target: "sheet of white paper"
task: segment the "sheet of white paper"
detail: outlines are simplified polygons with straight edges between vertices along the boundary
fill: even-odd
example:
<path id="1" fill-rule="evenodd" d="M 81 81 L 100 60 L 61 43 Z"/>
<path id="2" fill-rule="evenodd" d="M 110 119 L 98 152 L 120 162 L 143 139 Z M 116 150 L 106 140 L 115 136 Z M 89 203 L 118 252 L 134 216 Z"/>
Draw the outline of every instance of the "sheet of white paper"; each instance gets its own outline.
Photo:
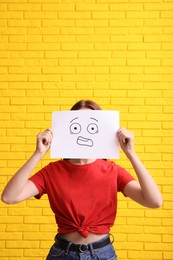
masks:
<path id="1" fill-rule="evenodd" d="M 119 111 L 95 110 L 77 110 L 73 111 L 60 111 L 52 113 L 52 128 L 54 136 L 51 146 L 51 158 L 108 158 L 115 159 L 119 158 L 119 144 L 116 135 L 116 133 L 119 128 Z"/>

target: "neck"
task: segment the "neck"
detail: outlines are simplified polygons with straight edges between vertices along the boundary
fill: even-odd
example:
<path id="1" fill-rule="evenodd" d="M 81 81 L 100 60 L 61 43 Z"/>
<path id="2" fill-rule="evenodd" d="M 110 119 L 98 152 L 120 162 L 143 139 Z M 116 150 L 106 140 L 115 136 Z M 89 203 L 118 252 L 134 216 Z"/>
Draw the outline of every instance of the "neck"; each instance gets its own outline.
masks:
<path id="1" fill-rule="evenodd" d="M 69 160 L 72 164 L 81 165 L 88 164 L 93 162 L 97 159 L 71 159 Z"/>

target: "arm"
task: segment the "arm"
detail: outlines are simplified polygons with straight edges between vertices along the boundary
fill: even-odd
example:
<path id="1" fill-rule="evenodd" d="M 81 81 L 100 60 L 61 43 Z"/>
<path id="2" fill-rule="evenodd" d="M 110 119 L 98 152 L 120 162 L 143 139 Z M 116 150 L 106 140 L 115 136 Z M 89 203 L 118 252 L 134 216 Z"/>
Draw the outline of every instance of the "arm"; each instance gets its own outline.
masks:
<path id="1" fill-rule="evenodd" d="M 20 202 L 38 194 L 38 190 L 34 184 L 34 183 L 28 180 L 29 177 L 31 173 L 39 162 L 49 149 L 53 136 L 52 131 L 49 129 L 44 132 L 37 135 L 37 143 L 35 152 L 33 154 L 28 160 L 16 173 L 10 180 L 3 191 L 1 197 L 2 201 L 8 204 L 12 204 Z"/>
<path id="2" fill-rule="evenodd" d="M 148 171 L 142 163 L 139 158 L 135 152 L 134 147 L 134 137 L 132 133 L 123 128 L 120 128 L 117 134 L 120 145 L 122 149 L 130 161 L 134 169 L 137 176 L 139 182 L 135 181 L 132 181 L 127 184 L 124 189 L 124 194 L 129 197 L 133 200 L 146 207 L 155 208 L 160 207 L 162 204 L 162 196 L 157 185 L 152 177 Z"/>

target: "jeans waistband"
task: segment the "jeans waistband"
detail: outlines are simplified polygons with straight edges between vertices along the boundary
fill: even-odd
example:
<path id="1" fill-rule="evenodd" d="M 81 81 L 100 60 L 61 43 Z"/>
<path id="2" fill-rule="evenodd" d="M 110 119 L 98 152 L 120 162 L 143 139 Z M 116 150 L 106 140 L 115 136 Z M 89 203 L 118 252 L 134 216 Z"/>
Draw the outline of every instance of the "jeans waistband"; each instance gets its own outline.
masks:
<path id="1" fill-rule="evenodd" d="M 100 248 L 105 246 L 111 243 L 110 239 L 110 235 L 108 235 L 104 238 L 96 242 L 91 243 L 87 244 L 76 244 L 69 241 L 64 238 L 63 237 L 62 235 L 58 234 L 57 234 L 55 238 L 55 248 L 56 246 L 56 245 L 62 249 L 66 250 L 67 251 L 71 250 L 69 251 L 81 252 L 85 252 L 89 250 L 92 250 Z"/>

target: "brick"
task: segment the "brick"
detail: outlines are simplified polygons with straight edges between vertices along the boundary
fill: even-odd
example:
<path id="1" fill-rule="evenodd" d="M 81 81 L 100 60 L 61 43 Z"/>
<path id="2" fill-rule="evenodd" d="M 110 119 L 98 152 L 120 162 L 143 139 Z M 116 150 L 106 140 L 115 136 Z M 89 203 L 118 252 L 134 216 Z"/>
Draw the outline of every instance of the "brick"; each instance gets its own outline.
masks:
<path id="1" fill-rule="evenodd" d="M 161 44 L 159 43 L 129 43 L 128 46 L 128 50 L 151 50 L 156 51 L 161 49 Z"/>
<path id="2" fill-rule="evenodd" d="M 134 10 L 135 11 L 139 11 L 143 10 L 143 6 L 142 4 L 132 3 L 134 4 L 124 3 L 118 4 L 114 3 L 116 4 L 111 4 L 110 6 L 110 10 L 120 11 L 121 10 L 130 11 Z"/>
<path id="3" fill-rule="evenodd" d="M 35 225 L 31 224 L 20 224 L 14 223 L 16 224 L 8 224 L 6 228 L 6 231 L 9 232 L 23 232 L 21 233 L 26 232 L 38 232 L 39 230 L 39 223 L 38 225 L 34 224 Z"/>
<path id="4" fill-rule="evenodd" d="M 152 20 L 148 19 L 144 21 L 144 26 L 149 27 L 151 26 L 152 27 L 156 26 L 155 27 L 159 26 L 157 27 L 163 27 L 161 26 L 165 27 L 168 27 L 173 25 L 173 19 L 153 19 L 155 20 L 151 19 Z"/>
<path id="5" fill-rule="evenodd" d="M 97 58 L 110 58 L 111 56 L 111 51 L 103 51 L 97 50 L 99 51 L 83 51 L 78 54 L 79 58 L 94 58 L 92 59 Z"/>
<path id="6" fill-rule="evenodd" d="M 25 249 L 24 252 L 24 256 L 27 257 L 28 255 L 28 257 L 32 255 L 33 257 L 34 255 L 35 259 L 39 259 L 37 258 L 41 256 L 43 260 L 43 257 L 48 254 L 48 250 L 46 249 L 44 249 L 40 250 L 40 248 L 38 249 Z"/>
<path id="7" fill-rule="evenodd" d="M 58 3 L 60 4 L 56 4 L 50 3 L 52 4 L 42 4 L 42 10 L 47 12 L 48 11 L 56 11 L 54 10 L 61 11 L 75 11 L 75 5 L 73 4 L 62 4 Z"/>
<path id="8" fill-rule="evenodd" d="M 142 98 L 137 98 L 139 99 L 133 98 L 124 98 L 123 100 L 119 100 L 115 98 L 114 98 L 110 101 L 113 101 L 110 103 L 114 104 L 113 103 L 117 105 L 120 105 L 118 104 L 122 105 L 126 105 L 128 101 L 128 104 L 135 105 L 140 105 L 144 104 L 144 99 Z"/>
<path id="9" fill-rule="evenodd" d="M 167 59 L 168 58 L 169 59 L 173 57 L 173 53 L 170 51 L 163 51 L 161 52 L 157 51 L 153 51 L 155 52 L 148 51 L 146 55 L 148 59 L 149 58 L 164 59 L 162 58 Z"/>
<path id="10" fill-rule="evenodd" d="M 116 36 L 112 36 L 111 38 L 111 42 L 115 42 L 115 43 L 119 42 L 123 43 L 136 42 L 134 43 L 138 42 L 142 42 L 143 40 L 142 36 L 132 35 L 134 36 L 128 35 L 129 36 L 125 35 L 127 36 L 117 35 Z"/>
<path id="11" fill-rule="evenodd" d="M 157 242 L 161 242 L 162 237 L 160 233 L 160 235 L 158 234 L 153 234 L 155 235 L 151 234 L 152 235 L 146 234 L 129 234 L 127 235 L 127 239 L 128 241 L 141 242 L 139 241 L 144 242 L 153 242 L 153 241 Z"/>
<path id="12" fill-rule="evenodd" d="M 131 75 L 130 77 L 130 81 L 135 82 L 133 81 L 142 82 L 140 81 L 147 82 L 145 81 L 149 82 L 147 81 L 152 82 L 160 82 L 162 79 L 162 75 Z"/>
<path id="13" fill-rule="evenodd" d="M 145 243 L 145 250 L 160 251 L 170 251 L 172 247 L 171 248 L 172 244 L 173 243 L 163 243 L 165 244 L 161 243 L 153 243 L 149 242 L 151 243 Z"/>
<path id="14" fill-rule="evenodd" d="M 0 33 L 2 34 L 13 35 L 17 35 L 22 34 L 22 35 L 26 33 L 26 29 L 24 28 L 16 28 L 15 30 L 12 28 L 1 27 L 0 29 Z M 5 46 L 4 44 L 4 49 L 7 50 Z"/>
<path id="15" fill-rule="evenodd" d="M 26 98 L 11 98 L 11 104 L 14 105 L 22 105 L 26 104 L 24 105 L 28 104 L 26 105 L 36 104 L 38 105 L 43 104 L 43 99 L 41 98 L 28 98 L 24 97 Z"/>
<path id="16" fill-rule="evenodd" d="M 27 30 L 29 35 L 55 35 L 60 34 L 60 29 L 59 27 L 51 28 L 47 27 L 41 28 L 43 27 L 40 27 L 36 28 L 28 28 Z"/>
<path id="17" fill-rule="evenodd" d="M 166 34 L 172 34 L 172 28 L 170 27 L 166 27 L 164 28 L 163 29 L 163 33 Z"/>
<path id="18" fill-rule="evenodd" d="M 80 4 L 76 5 L 76 10 L 79 11 L 94 11 L 94 13 L 97 11 L 107 11 L 109 8 L 108 4 L 103 4 L 101 5 L 96 3 L 94 4 L 89 4 L 85 3 L 87 4 Z"/>
<path id="19" fill-rule="evenodd" d="M 8 256 L 8 260 L 10 256 L 11 257 L 15 257 L 13 256 L 17 257 L 21 257 L 22 254 L 23 256 L 23 250 L 18 248 L 19 249 L 8 249 L 8 250 L 5 248 L 3 249 L 1 249 L 1 256 L 3 260 L 6 260 L 4 258 L 7 254 Z M 6 252 L 8 251 L 8 253 Z"/>
<path id="20" fill-rule="evenodd" d="M 123 19 L 125 20 L 121 19 L 123 20 L 110 20 L 110 27 L 128 27 L 126 28 L 131 27 L 142 27 L 143 25 L 143 24 L 142 20 L 135 20 Z"/>
<path id="21" fill-rule="evenodd" d="M 90 81 L 94 81 L 94 75 L 91 75 L 89 76 L 85 74 L 78 74 L 74 75 L 76 74 L 73 74 L 69 75 L 62 75 L 62 81 L 70 81 L 74 82 L 72 81 L 77 82 L 75 81 L 81 82 L 86 81 L 86 82 Z"/>
<path id="22" fill-rule="evenodd" d="M 60 67 L 62 66 L 63 68 L 63 65 L 65 69 L 65 66 L 69 66 L 72 70 L 73 65 L 74 67 L 87 66 L 91 66 L 92 64 L 92 60 L 84 59 L 60 59 L 59 62 Z"/>
<path id="23" fill-rule="evenodd" d="M 18 13 L 18 11 L 14 12 L 10 11 L 4 12 L 3 8 L 2 10 L 1 8 L 0 11 L 1 9 L 0 14 L 1 19 L 10 19 L 8 18 L 13 19 L 23 19 L 23 13 L 19 11 Z"/>
<path id="24" fill-rule="evenodd" d="M 38 209 L 32 208 L 27 208 L 29 209 L 25 208 L 16 208 L 14 209 L 9 209 L 8 211 L 9 215 L 13 216 L 17 216 L 19 215 L 24 216 L 29 215 L 27 216 L 32 216 L 36 215 L 36 216 L 42 213 L 42 211 L 39 207 Z"/>
<path id="25" fill-rule="evenodd" d="M 29 51 L 30 50 L 40 50 L 38 51 L 43 50 L 53 50 L 51 51 L 56 50 L 54 51 L 60 50 L 60 44 L 58 43 L 28 43 L 27 47 Z"/>
<path id="26" fill-rule="evenodd" d="M 163 71 L 160 67 L 146 67 L 145 69 L 144 67 L 144 72 L 147 76 L 147 74 L 152 75 L 160 75 L 164 72 Z"/>
<path id="27" fill-rule="evenodd" d="M 119 82 L 128 82 L 129 78 L 129 75 L 127 74 L 121 74 L 123 75 L 119 74 L 103 74 L 101 75 L 96 75 L 96 81 L 99 82 L 108 81 L 113 83 L 114 81 L 114 86 L 119 84 Z"/>
<path id="28" fill-rule="evenodd" d="M 35 5 L 26 3 L 20 3 L 20 5 L 18 4 L 14 4 L 10 3 L 12 4 L 8 4 L 8 10 L 11 11 L 41 11 L 41 5 L 39 4 L 33 4 Z"/>
<path id="29" fill-rule="evenodd" d="M 25 42 L 26 38 L 24 35 L 18 35 L 14 36 L 10 36 L 9 38 L 9 42 L 15 42 L 13 43 L 18 42 Z"/>
<path id="30" fill-rule="evenodd" d="M 92 28 L 85 28 L 87 27 L 81 28 L 83 27 L 79 28 L 81 27 L 73 28 L 68 27 L 66 28 L 61 28 L 61 34 L 64 35 L 68 35 L 66 34 L 71 35 L 85 35 L 89 34 L 90 35 L 94 34 L 94 29 Z"/>
<path id="31" fill-rule="evenodd" d="M 3 81 L 8 82 L 6 81 L 12 82 L 10 81 L 16 82 L 21 81 L 26 82 L 27 80 L 27 76 L 25 75 L 18 75 L 12 74 L 14 75 L 11 74 L 7 74 L 9 75 L 1 75 L 0 80 L 1 82 L 5 82 Z"/>
<path id="32" fill-rule="evenodd" d="M 0 51 L 0 58 L 4 59 L 2 58 L 6 58 L 4 60 L 5 62 L 7 58 L 8 59 L 10 55 L 9 52 L 10 51 Z M 0 60 L 1 60 L 1 59 L 0 59 Z"/>
<path id="33" fill-rule="evenodd" d="M 94 19 L 112 19 L 110 20 L 115 19 L 124 19 L 125 17 L 125 12 L 114 12 L 110 11 L 112 12 L 108 11 L 110 12 L 93 12 L 92 17 Z"/>
<path id="34" fill-rule="evenodd" d="M 121 91 L 121 92 L 114 90 L 108 91 L 110 90 L 95 90 L 94 92 L 94 96 L 101 97 L 125 97 L 127 96 L 127 92 L 125 91 Z"/>
<path id="35" fill-rule="evenodd" d="M 19 239 L 19 241 L 22 240 L 22 233 L 16 232 L 12 233 L 8 232 L 10 233 L 1 232 L 0 236 L 0 240 L 4 240 L 4 236 L 6 240 L 17 240 L 18 241 Z M 13 241 L 15 242 L 17 241 L 15 241 Z"/>
<path id="36" fill-rule="evenodd" d="M 25 232 L 24 237 L 23 239 L 26 240 L 34 240 L 32 239 L 37 240 L 41 240 L 43 241 L 48 239 L 49 237 L 50 239 L 54 238 L 55 234 L 54 232 L 35 232 L 35 234 L 32 233 L 34 232 Z"/>
<path id="37" fill-rule="evenodd" d="M 41 21 L 39 20 L 9 20 L 8 22 L 8 26 L 11 27 L 26 27 L 24 28 L 31 27 L 40 27 L 41 25 Z"/>
<path id="38" fill-rule="evenodd" d="M 39 241 L 26 241 L 22 240 L 22 242 L 17 241 L 13 241 L 13 238 L 12 241 L 7 241 L 6 243 L 6 247 L 7 249 L 14 248 L 18 248 L 20 245 L 21 250 L 23 248 L 27 248 L 32 249 L 39 248 Z"/>
<path id="39" fill-rule="evenodd" d="M 90 19 L 91 17 L 91 12 L 87 11 L 89 12 L 84 12 L 80 11 L 76 12 L 69 12 L 63 11 L 59 13 L 59 18 L 62 19 Z"/>
<path id="40" fill-rule="evenodd" d="M 40 74 L 41 72 L 41 68 L 32 66 L 33 67 L 15 67 L 9 68 L 9 73 L 12 74 Z"/>
<path id="41" fill-rule="evenodd" d="M 68 94 L 66 90 L 62 91 L 64 90 L 60 91 L 60 97 L 76 97 L 78 95 L 78 91 L 76 90 L 68 90 Z M 90 97 L 92 95 L 92 91 L 90 90 L 84 90 L 81 92 L 81 96 L 82 95 L 85 97 Z"/>
<path id="42" fill-rule="evenodd" d="M 154 136 L 158 136 L 162 137 L 165 136 L 165 131 L 161 129 L 162 130 L 158 130 L 156 131 L 151 129 L 149 130 L 142 130 L 142 136 L 151 136 L 149 137 Z"/>
<path id="43" fill-rule="evenodd" d="M 97 51 L 104 50 L 116 50 L 114 49 L 119 50 L 127 50 L 127 44 L 125 43 L 96 43 L 95 46 L 96 51 L 99 50 Z"/>
<path id="44" fill-rule="evenodd" d="M 134 19 L 135 16 L 135 19 L 150 19 L 148 18 L 153 19 L 151 18 L 155 19 L 158 19 L 160 16 L 159 10 L 158 12 L 153 11 L 155 12 L 150 11 L 152 12 L 140 11 L 142 12 L 127 12 L 126 17 L 129 19 Z"/>
<path id="45" fill-rule="evenodd" d="M 173 258 L 173 252 L 163 252 L 163 256 L 165 260 L 169 260 Z"/>
<path id="46" fill-rule="evenodd" d="M 167 42 L 165 43 L 173 42 L 173 36 L 171 35 L 164 35 L 166 36 L 162 35 L 154 35 L 156 36 L 146 35 L 148 36 L 144 36 L 144 41 L 147 42 L 164 42 L 162 43 Z"/>
<path id="47" fill-rule="evenodd" d="M 28 49 L 26 53 L 26 51 L 13 52 L 12 55 L 11 55 L 14 60 L 18 59 L 19 62 L 18 66 L 19 64 L 20 66 L 20 61 L 19 59 L 28 58 L 30 59 L 35 58 L 33 59 L 38 58 L 43 58 L 44 56 L 44 52 L 42 51 L 32 52 L 34 51 L 28 51 Z M 27 63 L 26 64 L 27 66 Z"/>
<path id="48" fill-rule="evenodd" d="M 70 35 L 43 35 L 43 42 L 53 42 L 51 43 L 56 42 L 62 42 L 60 43 L 65 42 L 76 42 L 76 37 L 73 35 L 68 36 Z M 65 28 L 67 26 L 65 22 L 62 26 L 64 25 Z M 68 23 L 70 22 L 68 21 L 67 21 Z"/>
<path id="49" fill-rule="evenodd" d="M 8 56 L 7 59 L 0 59 L 0 65 L 3 66 L 20 66 L 24 65 L 24 64 L 23 60 L 12 59 L 8 59 Z"/>
<path id="50" fill-rule="evenodd" d="M 72 59 L 77 58 L 78 53 L 74 51 L 47 51 L 45 52 L 45 56 L 46 60 L 48 58 L 54 59 L 61 58 L 67 59 L 66 58 Z"/>
<path id="51" fill-rule="evenodd" d="M 141 67 L 146 66 L 150 66 L 151 69 L 151 66 L 160 66 L 161 64 L 160 60 L 152 59 L 130 59 L 128 60 L 127 61 L 127 65 L 130 66 L 143 66 Z"/>
<path id="52" fill-rule="evenodd" d="M 79 50 L 85 50 L 83 51 L 88 50 L 93 50 L 94 48 L 94 47 L 93 43 L 64 43 L 62 46 L 62 50 L 77 50 L 81 51 Z"/>
<path id="53" fill-rule="evenodd" d="M 146 217 L 142 218 L 143 217 L 139 218 L 135 218 L 136 217 L 132 218 L 128 218 L 127 220 L 127 224 L 130 225 L 145 226 L 161 226 L 161 216 L 159 220 L 159 218 L 154 218 L 154 222 L 153 220 L 153 216 L 152 218 L 147 217 L 146 219 Z"/>
<path id="54" fill-rule="evenodd" d="M 173 113 L 173 107 L 171 106 L 165 106 L 163 109 L 164 113 Z"/>
<path id="55" fill-rule="evenodd" d="M 161 3 L 157 4 L 147 3 L 144 5 L 144 10 L 150 10 L 148 11 L 155 10 L 160 11 L 169 10 L 167 11 L 173 10 L 173 7 L 171 3 Z"/>
<path id="56" fill-rule="evenodd" d="M 42 26 L 45 27 L 54 27 L 56 26 L 61 28 L 64 27 L 71 27 L 71 28 L 75 26 L 75 22 L 74 20 L 70 20 L 70 24 L 69 25 L 69 21 L 68 19 L 56 20 L 58 19 L 54 20 L 50 19 L 49 20 L 47 19 L 48 20 L 43 20 L 42 22 Z M 59 39 L 65 36 L 58 35 L 54 35 L 52 36 L 52 35 L 48 37 L 56 37 L 56 39 Z M 56 41 L 54 42 L 58 42 L 60 41 Z M 47 35 L 43 36 L 46 37 L 46 36 Z M 68 39 L 67 42 L 69 42 Z M 70 41 L 70 38 L 69 39 Z"/>
<path id="57" fill-rule="evenodd" d="M 60 81 L 61 77 L 62 76 L 55 74 L 57 75 L 53 74 L 43 74 L 41 75 L 30 75 L 29 77 L 29 81 L 32 81 L 30 82 L 34 81 L 43 82 L 43 81 L 46 82 L 55 82 Z M 40 102 L 41 104 L 41 100 L 40 98 Z"/>
<path id="58" fill-rule="evenodd" d="M 16 217 L 8 216 L 0 216 L 0 222 L 5 224 L 12 223 L 22 223 L 23 221 L 23 217 L 21 216 L 14 216 Z M 22 238 L 21 234 L 19 234 L 21 239 L 22 239 Z M 3 238 L 4 240 L 4 237 Z"/>
<path id="59" fill-rule="evenodd" d="M 111 35 L 124 35 L 128 33 L 128 32 L 127 28 L 123 27 L 122 27 L 120 31 L 118 27 L 117 28 L 113 26 L 111 27 L 107 27 L 103 28 L 105 27 L 101 28 L 103 27 L 97 28 L 96 26 L 95 31 L 95 35 L 105 35 L 103 36 L 108 35 L 108 36 Z"/>
<path id="60" fill-rule="evenodd" d="M 135 28 L 137 27 L 131 27 L 133 28 L 129 28 L 129 34 L 136 35 L 136 34 L 139 35 L 157 35 L 162 34 L 162 28 L 156 27 L 151 27 L 147 28 L 149 27 L 145 27 L 137 28 L 139 27 Z"/>
<path id="61" fill-rule="evenodd" d="M 88 20 L 77 20 L 75 21 L 75 25 L 78 27 L 93 27 L 95 28 L 100 27 L 98 28 L 103 27 L 107 27 L 108 25 L 108 21 L 106 20 L 92 20 L 86 19 Z M 87 38 L 93 39 L 92 42 L 97 42 L 97 38 L 98 39 L 94 34 L 91 38 L 91 35 L 90 38 L 87 34 L 86 36 L 82 36 L 83 39 L 84 37 Z M 79 36 L 76 38 L 80 38 L 80 36 Z M 83 42 L 85 42 L 84 40 Z"/>
<path id="62" fill-rule="evenodd" d="M 132 259 L 152 259 L 150 260 L 158 259 L 156 260 L 160 259 L 161 260 L 162 258 L 162 252 L 152 252 L 154 251 L 148 252 L 144 251 L 143 250 L 142 255 L 140 251 L 133 250 L 135 251 L 130 251 L 128 252 L 128 256 Z"/>
<path id="63" fill-rule="evenodd" d="M 125 67 L 120 66 L 118 67 L 111 67 L 110 72 L 110 73 L 117 74 L 142 74 L 143 70 L 143 68 L 137 67 L 133 67 L 123 66 Z"/>
<path id="64" fill-rule="evenodd" d="M 57 96 L 58 98 L 59 94 L 59 91 L 49 90 L 51 91 L 41 90 L 27 90 L 27 96 L 30 97 L 41 97 L 39 96 L 46 97 L 53 97 Z M 41 115 L 40 113 L 40 119 L 42 118 L 43 120 L 44 116 L 43 114 Z M 28 118 L 32 119 L 31 115 L 30 117 L 27 118 L 30 119 Z"/>
<path id="65" fill-rule="evenodd" d="M 10 43 L 0 43 L 0 50 L 4 50 L 3 49 L 11 51 L 17 50 L 15 51 L 20 50 L 26 50 L 26 44 L 24 43 L 16 43 L 18 44 Z"/>
<path id="66" fill-rule="evenodd" d="M 89 89 L 93 90 L 94 88 L 94 90 L 99 89 L 97 90 L 105 89 L 105 87 L 109 87 L 109 82 L 77 82 L 76 85 L 76 89 L 81 90 Z"/>
<path id="67" fill-rule="evenodd" d="M 96 74 L 109 73 L 109 68 L 107 67 L 102 66 L 102 67 L 97 66 L 97 67 L 92 66 L 88 67 L 87 66 L 83 67 L 80 67 L 76 68 L 76 73 L 78 74 L 82 74 L 86 73 L 87 74 Z"/>

